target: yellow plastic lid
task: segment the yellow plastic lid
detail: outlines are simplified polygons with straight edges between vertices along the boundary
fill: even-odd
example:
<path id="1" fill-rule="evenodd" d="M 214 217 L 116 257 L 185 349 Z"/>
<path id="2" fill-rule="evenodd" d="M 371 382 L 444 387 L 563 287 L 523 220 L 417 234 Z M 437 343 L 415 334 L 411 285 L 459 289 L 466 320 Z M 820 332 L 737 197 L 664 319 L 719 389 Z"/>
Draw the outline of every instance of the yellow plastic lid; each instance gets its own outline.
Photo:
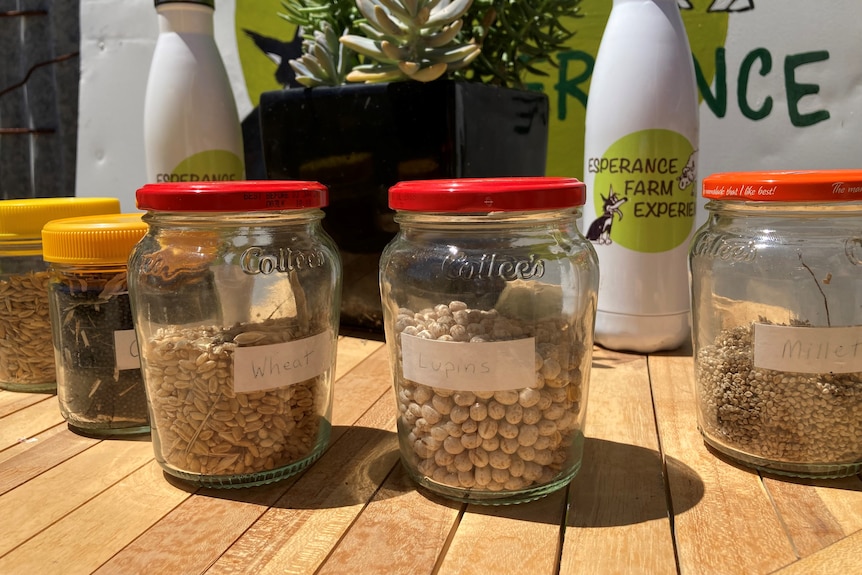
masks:
<path id="1" fill-rule="evenodd" d="M 106 214 L 54 220 L 46 224 L 42 230 L 43 258 L 46 262 L 69 264 L 125 264 L 133 248 L 146 233 L 149 226 L 141 219 L 142 213 L 132 214 Z"/>
<path id="2" fill-rule="evenodd" d="M 118 198 L 96 197 L 61 197 L 59 198 L 37 198 L 0 200 L 0 241 L 17 241 L 29 239 L 39 240 L 43 226 L 51 220 L 99 214 L 116 214 L 120 212 L 120 202 Z"/>

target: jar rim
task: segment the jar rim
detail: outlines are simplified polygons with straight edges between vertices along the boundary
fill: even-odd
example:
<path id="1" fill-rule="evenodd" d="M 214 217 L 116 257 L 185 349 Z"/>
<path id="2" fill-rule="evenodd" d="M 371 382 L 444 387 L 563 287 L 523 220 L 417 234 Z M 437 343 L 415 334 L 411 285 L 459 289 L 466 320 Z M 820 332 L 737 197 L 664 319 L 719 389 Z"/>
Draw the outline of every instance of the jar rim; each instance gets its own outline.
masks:
<path id="1" fill-rule="evenodd" d="M 702 184 L 702 196 L 707 199 L 716 200 L 763 202 L 841 202 L 862 201 L 862 170 L 842 169 L 829 170 L 761 171 L 716 173 L 704 178 Z"/>
<path id="2" fill-rule="evenodd" d="M 227 212 L 280 211 L 321 208 L 328 205 L 328 188 L 319 182 L 294 180 L 235 180 L 214 182 L 170 182 L 146 184 L 135 192 L 137 209 L 157 211 L 186 212 Z"/>
<path id="3" fill-rule="evenodd" d="M 431 180 L 413 180 L 400 182 L 389 189 L 389 207 L 396 210 L 406 211 L 448 213 L 461 213 L 525 211 L 535 211 L 576 207 L 584 204 L 586 197 L 586 185 L 575 178 L 560 177 L 524 176 L 522 177 L 462 178 Z"/>

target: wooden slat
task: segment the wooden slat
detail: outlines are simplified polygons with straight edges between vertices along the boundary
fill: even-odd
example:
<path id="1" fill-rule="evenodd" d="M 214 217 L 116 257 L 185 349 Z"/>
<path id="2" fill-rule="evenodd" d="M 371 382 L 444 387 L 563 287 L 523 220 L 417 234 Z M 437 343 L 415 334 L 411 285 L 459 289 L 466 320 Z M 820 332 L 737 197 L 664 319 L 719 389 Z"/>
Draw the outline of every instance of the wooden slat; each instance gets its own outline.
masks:
<path id="1" fill-rule="evenodd" d="M 827 575 L 832 574 L 839 575 L 862 575 L 862 531 L 859 531 L 818 552 L 777 571 L 773 575 L 809 575 L 820 574 Z"/>
<path id="2" fill-rule="evenodd" d="M 537 501 L 507 507 L 484 507 L 471 505 L 462 518 L 439 570 L 440 575 L 469 574 L 519 574 L 527 572 L 538 575 L 556 573 L 559 554 L 560 530 L 565 516 L 566 502 L 566 490 L 564 489 Z"/>
<path id="3" fill-rule="evenodd" d="M 65 422 L 59 410 L 59 406 L 55 397 L 38 403 L 22 411 L 17 411 L 3 418 L 0 427 L 0 451 L 16 444 L 19 440 L 32 437 L 56 425 Z"/>
<path id="4" fill-rule="evenodd" d="M 670 493 L 674 512 L 674 522 L 680 570 L 683 574 L 734 574 L 769 573 L 796 559 L 793 548 L 756 472 L 735 466 L 720 459 L 707 450 L 697 429 L 692 358 L 656 355 L 649 358 L 650 374 L 661 441 L 666 460 Z"/>
<path id="5" fill-rule="evenodd" d="M 27 438 L 23 438 L 14 445 L 0 451 L 0 465 L 8 460 L 16 457 L 31 449 L 39 447 L 42 442 L 47 440 L 55 435 L 68 431 L 68 427 L 64 422 L 51 427 L 36 435 Z M 9 475 L 11 471 L 8 470 L 4 472 Z M 0 421 L 0 426 L 2 426 L 3 421 Z"/>
<path id="6" fill-rule="evenodd" d="M 38 402 L 50 400 L 56 397 L 52 394 L 15 392 L 4 390 L 0 390 L 0 419 L 20 410 L 24 409 Z"/>
<path id="7" fill-rule="evenodd" d="M 380 346 L 345 377 L 340 380 L 334 389 L 333 414 L 333 425 L 350 425 L 358 419 L 366 409 L 371 406 L 370 400 L 375 400 L 382 394 L 392 387 L 388 353 L 385 346 Z M 377 342 L 369 342 L 370 346 Z"/>
<path id="8" fill-rule="evenodd" d="M 337 343 L 338 347 L 336 367 L 336 380 L 350 371 L 375 351 L 384 346 L 383 342 L 340 336 Z"/>
<path id="9" fill-rule="evenodd" d="M 231 573 L 242 569 L 261 575 L 273 573 L 307 574 L 315 571 L 354 521 L 397 462 L 398 456 L 395 428 L 395 401 L 390 392 L 380 398 L 370 410 L 278 501 L 206 573 Z"/>
<path id="10" fill-rule="evenodd" d="M 202 490 L 184 502 L 101 567 L 98 573 L 130 573 L 134 572 L 195 573 L 203 571 L 250 528 L 272 506 L 302 478 L 330 461 L 330 466 L 341 467 L 354 456 L 352 452 L 337 451 L 335 456 L 329 455 L 341 442 L 341 438 L 357 421 L 390 387 L 388 380 L 388 358 L 384 349 L 378 349 L 372 355 L 336 381 L 334 391 L 335 397 L 352 396 L 352 402 L 336 401 L 333 410 L 333 425 L 330 449 L 304 474 L 262 487 L 234 490 Z M 352 449 L 359 446 L 350 443 Z"/>
<path id="11" fill-rule="evenodd" d="M 800 557 L 808 556 L 839 541 L 848 534 L 860 529 L 862 522 L 862 482 L 855 476 L 842 479 L 816 481 L 786 478 L 764 477 L 764 483 L 779 513 L 797 552 Z M 830 505 L 839 504 L 834 514 Z M 842 509 L 851 511 L 845 514 Z"/>
<path id="12" fill-rule="evenodd" d="M 98 440 L 84 437 L 75 434 L 68 430 L 65 425 L 59 425 L 35 437 L 36 441 L 27 445 L 32 447 L 12 457 L 8 461 L 0 470 L 0 495 L 30 480 L 98 443 Z"/>
<path id="13" fill-rule="evenodd" d="M 674 552 L 662 474 L 662 464 L 653 414 L 647 362 L 642 356 L 597 349 L 594 355 L 587 409 L 587 437 L 583 467 L 571 485 L 571 507 L 561 561 L 560 573 L 581 573 L 588 564 L 590 573 L 675 573 Z"/>
<path id="14" fill-rule="evenodd" d="M 862 494 L 862 474 L 857 474 L 856 476 L 835 480 L 822 484 L 818 483 L 815 490 L 828 509 L 830 513 L 842 527 L 845 534 L 853 533 L 862 530 Z"/>
<path id="15" fill-rule="evenodd" d="M 464 505 L 418 490 L 415 483 L 409 478 L 403 466 L 398 464 L 375 496 L 342 539 L 316 575 L 340 575 L 355 571 L 357 565 L 361 565 L 363 573 L 421 574 L 430 573 L 444 549 L 451 532 L 455 527 Z"/>
<path id="16" fill-rule="evenodd" d="M 148 462 L 152 457 L 152 447 L 148 441 L 118 441 L 102 442 L 0 497 L 0 557 L 51 525 Z"/>
<path id="17" fill-rule="evenodd" d="M 142 532 L 189 497 L 189 493 L 166 481 L 158 464 L 152 461 L 39 533 L 0 559 L 0 573 L 43 573 L 45 565 L 53 565 L 65 575 L 89 574 L 136 538 Z"/>

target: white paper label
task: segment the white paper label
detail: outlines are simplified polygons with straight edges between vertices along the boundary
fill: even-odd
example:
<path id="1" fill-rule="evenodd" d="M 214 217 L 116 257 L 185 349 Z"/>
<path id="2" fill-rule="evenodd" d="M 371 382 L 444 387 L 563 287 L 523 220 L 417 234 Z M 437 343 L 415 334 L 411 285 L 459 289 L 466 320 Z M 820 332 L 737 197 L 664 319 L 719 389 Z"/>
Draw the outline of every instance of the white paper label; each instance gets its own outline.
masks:
<path id="1" fill-rule="evenodd" d="M 330 368 L 332 335 L 330 330 L 314 336 L 284 343 L 236 348 L 234 355 L 234 391 L 244 393 L 272 389 L 295 384 L 318 376 Z"/>
<path id="2" fill-rule="evenodd" d="M 122 330 L 113 332 L 114 337 L 115 357 L 115 365 L 118 370 L 140 369 L 140 360 L 138 347 L 135 330 Z"/>
<path id="3" fill-rule="evenodd" d="M 862 326 L 838 327 L 809 327 L 783 326 L 768 324 L 754 324 L 754 365 L 758 368 L 787 372 L 808 373 L 849 373 L 862 372 Z"/>
<path id="4" fill-rule="evenodd" d="M 535 338 L 529 338 L 499 342 L 478 342 L 474 343 L 439 341 L 401 334 L 403 375 L 406 379 L 429 386 L 452 390 L 479 391 L 494 391 L 532 387 L 535 383 Z"/>

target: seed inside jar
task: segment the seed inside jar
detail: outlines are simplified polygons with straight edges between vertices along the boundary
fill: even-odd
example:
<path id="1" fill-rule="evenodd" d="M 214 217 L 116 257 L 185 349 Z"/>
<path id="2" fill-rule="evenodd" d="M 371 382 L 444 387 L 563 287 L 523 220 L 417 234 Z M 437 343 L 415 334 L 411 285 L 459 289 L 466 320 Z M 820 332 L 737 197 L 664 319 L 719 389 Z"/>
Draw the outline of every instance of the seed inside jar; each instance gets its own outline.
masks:
<path id="1" fill-rule="evenodd" d="M 695 362 L 702 423 L 706 434 L 729 446 L 765 459 L 784 462 L 806 464 L 848 463 L 862 461 L 862 373 L 794 373 L 754 367 L 752 325 L 744 325 L 721 331 L 712 344 L 698 351 Z"/>
<path id="2" fill-rule="evenodd" d="M 465 303 L 456 301 L 421 310 L 400 309 L 394 324 L 398 336 L 394 342 L 397 358 L 395 383 L 399 406 L 399 435 L 409 459 L 419 473 L 434 482 L 457 488 L 496 492 L 515 491 L 550 482 L 574 465 L 572 459 L 579 456 L 571 448 L 582 433 L 582 373 L 589 373 L 583 364 L 587 357 L 582 342 L 567 325 L 550 320 L 532 323 L 504 316 L 495 310 L 470 309 Z M 521 387 L 494 391 L 463 389 L 454 390 L 426 385 L 405 378 L 402 371 L 401 333 L 439 341 L 467 343 L 496 342 L 535 337 L 536 355 L 528 359 L 534 376 Z"/>
<path id="3" fill-rule="evenodd" d="M 32 272 L 22 275 L 13 275 L 0 282 L 0 382 L 25 386 L 55 383 L 55 368 L 48 298 L 48 288 L 49 276 L 48 272 Z"/>
<path id="4" fill-rule="evenodd" d="M 231 475 L 255 473 L 280 468 L 309 456 L 315 448 L 322 419 L 328 404 L 328 372 L 301 382 L 272 389 L 239 393 L 234 390 L 233 360 L 237 347 L 282 343 L 291 339 L 291 330 L 275 322 L 237 327 L 229 330 L 213 327 L 180 328 L 176 327 L 162 328 L 147 342 L 144 352 L 144 376 L 151 404 L 154 446 L 157 454 L 167 464 L 183 472 L 206 475 Z"/>

